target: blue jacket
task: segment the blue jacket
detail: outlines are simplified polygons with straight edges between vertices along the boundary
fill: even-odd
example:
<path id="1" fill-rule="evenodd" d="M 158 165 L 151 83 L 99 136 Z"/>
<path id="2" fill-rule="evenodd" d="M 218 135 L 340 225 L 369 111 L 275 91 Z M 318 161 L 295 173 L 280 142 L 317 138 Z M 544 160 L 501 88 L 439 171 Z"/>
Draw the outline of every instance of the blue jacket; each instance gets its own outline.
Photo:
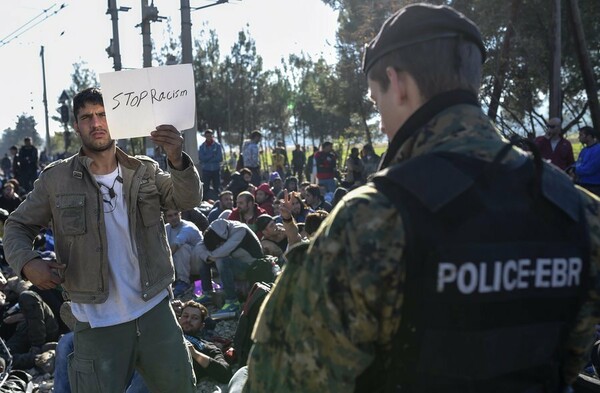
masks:
<path id="1" fill-rule="evenodd" d="M 597 143 L 591 146 L 583 148 L 580 153 L 577 161 L 575 164 L 575 173 L 577 176 L 577 184 L 594 185 L 600 185 L 600 143 Z"/>
<path id="2" fill-rule="evenodd" d="M 221 162 L 223 161 L 223 157 L 221 145 L 218 142 L 214 141 L 209 147 L 205 142 L 200 145 L 198 152 L 199 161 L 202 166 L 202 170 L 209 171 L 219 171 Z"/>

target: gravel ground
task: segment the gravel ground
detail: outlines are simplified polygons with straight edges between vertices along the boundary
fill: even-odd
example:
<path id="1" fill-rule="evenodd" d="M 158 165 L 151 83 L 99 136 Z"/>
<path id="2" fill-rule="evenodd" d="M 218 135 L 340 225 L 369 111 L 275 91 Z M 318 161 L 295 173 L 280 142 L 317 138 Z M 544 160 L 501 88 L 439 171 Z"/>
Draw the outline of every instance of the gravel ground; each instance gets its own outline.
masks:
<path id="1" fill-rule="evenodd" d="M 53 384 L 53 375 L 50 373 L 46 373 L 39 367 L 37 367 L 26 371 L 33 376 L 34 389 L 33 392 L 45 393 L 52 392 Z M 237 318 L 222 321 L 218 322 L 214 331 L 214 335 L 233 340 L 234 335 L 237 327 Z M 226 384 L 216 384 L 207 380 L 202 380 L 197 385 L 196 393 L 226 393 L 228 390 Z M 46 369 L 51 366 L 53 370 L 53 362 L 54 352 L 46 352 L 46 363 L 52 363 L 47 365 Z M 193 294 L 189 292 L 180 299 L 184 302 L 192 298 Z M 208 306 L 210 314 L 215 312 L 217 308 L 213 306 Z M 237 366 L 232 366 L 233 373 L 237 370 Z"/>

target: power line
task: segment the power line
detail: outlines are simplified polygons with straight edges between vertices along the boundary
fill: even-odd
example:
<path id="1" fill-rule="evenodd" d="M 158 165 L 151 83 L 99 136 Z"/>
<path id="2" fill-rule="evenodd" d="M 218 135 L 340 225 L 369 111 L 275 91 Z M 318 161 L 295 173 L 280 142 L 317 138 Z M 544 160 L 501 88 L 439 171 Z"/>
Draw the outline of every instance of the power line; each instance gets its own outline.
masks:
<path id="1" fill-rule="evenodd" d="M 6 45 L 23 34 L 30 30 L 59 12 L 67 6 L 64 2 L 58 9 L 49 14 L 47 13 L 51 10 L 57 5 L 55 4 L 44 10 L 39 14 L 0 40 L 0 48 Z M 45 15 L 44 18 L 36 22 L 36 20 Z M 29 26 L 32 22 L 35 22 L 33 25 Z"/>

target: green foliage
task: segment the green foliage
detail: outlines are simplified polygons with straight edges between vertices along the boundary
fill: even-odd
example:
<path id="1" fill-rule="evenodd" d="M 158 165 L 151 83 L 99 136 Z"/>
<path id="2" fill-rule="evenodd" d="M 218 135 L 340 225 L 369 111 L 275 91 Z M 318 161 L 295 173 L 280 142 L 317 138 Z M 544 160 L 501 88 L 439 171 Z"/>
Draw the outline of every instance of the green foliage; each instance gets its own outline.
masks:
<path id="1" fill-rule="evenodd" d="M 547 116 L 544 112 L 547 104 L 551 61 L 550 41 L 552 28 L 551 8 L 547 0 L 515 0 L 518 10 L 515 19 L 511 19 L 511 1 L 497 2 L 486 0 L 434 0 L 426 2 L 437 4 L 447 4 L 464 13 L 478 24 L 488 50 L 488 59 L 485 64 L 481 96 L 484 105 L 489 104 L 495 79 L 500 75 L 504 80 L 501 96 L 501 113 L 498 123 L 505 134 L 517 133 L 524 134 L 541 130 Z M 322 0 L 328 5 L 339 11 L 339 25 L 337 35 L 339 60 L 337 67 L 347 113 L 353 113 L 360 119 L 368 119 L 374 116 L 375 110 L 365 99 L 366 92 L 365 79 L 359 66 L 362 46 L 374 37 L 385 19 L 402 6 L 418 1 L 412 0 L 366 1 L 361 0 Z M 587 100 L 573 42 L 572 33 L 567 20 L 567 2 L 562 2 L 562 62 L 563 114 L 567 129 L 573 126 L 586 108 Z M 595 68 L 596 78 L 600 72 L 600 41 L 595 39 L 600 33 L 600 2 L 596 1 L 579 2 L 589 51 Z M 515 31 L 507 54 L 501 51 L 508 25 L 513 25 Z M 508 67 L 504 74 L 499 75 L 499 67 L 502 60 L 508 60 Z"/>
<path id="2" fill-rule="evenodd" d="M 337 64 L 329 64 L 322 58 L 314 59 L 302 53 L 291 56 L 274 69 L 264 71 L 262 58 L 257 54 L 256 44 L 247 27 L 239 32 L 237 40 L 223 57 L 216 32 L 204 24 L 195 36 L 193 64 L 196 87 L 197 122 L 199 131 L 210 128 L 216 131 L 217 137 L 230 152 L 233 146 L 239 148 L 252 130 L 259 129 L 263 132 L 265 149 L 283 139 L 309 147 L 327 140 L 335 141 L 337 151 L 346 150 L 348 146 L 372 143 L 372 134 L 378 131 L 376 109 L 368 99 L 366 80 L 361 68 L 362 51 L 364 44 L 374 37 L 384 21 L 399 8 L 416 0 L 322 0 L 339 12 L 336 49 L 338 56 Z M 502 76 L 498 126 L 506 134 L 535 133 L 545 122 L 551 59 L 550 43 L 552 14 L 546 0 L 494 2 L 487 0 L 432 0 L 431 3 L 451 5 L 471 18 L 480 26 L 488 52 L 488 59 L 485 64 L 481 95 L 484 107 L 490 103 L 495 81 Z M 562 44 L 563 107 L 566 129 L 575 125 L 586 109 L 587 101 L 567 19 L 566 2 L 563 2 Z M 589 51 L 596 76 L 600 71 L 600 40 L 595 39 L 600 33 L 600 1 L 579 2 Z M 83 63 L 74 65 L 73 82 L 68 91 L 70 97 L 85 87 L 97 85 L 96 75 Z M 178 62 L 181 56 L 179 41 L 169 22 L 166 34 L 168 39 L 156 59 L 161 66 L 169 60 Z M 61 140 L 54 141 L 57 151 L 66 145 L 71 152 L 79 146 L 69 124 Z M 510 25 L 515 29 L 508 50 L 502 50 Z M 500 76 L 503 61 L 508 64 Z M 517 13 L 510 7 L 517 5 Z"/>
<path id="3" fill-rule="evenodd" d="M 17 119 L 16 123 L 14 128 L 5 129 L 2 135 L 2 139 L 0 141 L 0 152 L 6 153 L 10 146 L 14 145 L 18 147 L 22 146 L 24 138 L 28 136 L 32 138 L 32 144 L 42 151 L 44 142 L 36 128 L 37 124 L 33 116 L 25 114 L 21 114 Z"/>

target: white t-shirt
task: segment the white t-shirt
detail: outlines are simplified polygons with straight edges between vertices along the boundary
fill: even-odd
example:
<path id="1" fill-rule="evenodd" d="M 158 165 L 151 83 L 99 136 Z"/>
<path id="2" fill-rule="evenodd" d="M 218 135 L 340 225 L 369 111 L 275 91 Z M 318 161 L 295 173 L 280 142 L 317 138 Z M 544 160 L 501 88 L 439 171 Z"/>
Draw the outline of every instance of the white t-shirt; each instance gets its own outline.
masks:
<path id="1" fill-rule="evenodd" d="M 134 239 L 129 231 L 129 226 L 127 208 L 123 191 L 122 181 L 120 177 L 121 168 L 119 164 L 117 169 L 108 175 L 93 175 L 100 186 L 103 200 L 109 267 L 109 295 L 105 303 L 95 304 L 72 303 L 72 313 L 79 321 L 89 322 L 92 328 L 111 326 L 137 319 L 162 301 L 168 294 L 166 289 L 148 301 L 144 301 L 140 296 L 142 291 L 139 266 Z"/>

